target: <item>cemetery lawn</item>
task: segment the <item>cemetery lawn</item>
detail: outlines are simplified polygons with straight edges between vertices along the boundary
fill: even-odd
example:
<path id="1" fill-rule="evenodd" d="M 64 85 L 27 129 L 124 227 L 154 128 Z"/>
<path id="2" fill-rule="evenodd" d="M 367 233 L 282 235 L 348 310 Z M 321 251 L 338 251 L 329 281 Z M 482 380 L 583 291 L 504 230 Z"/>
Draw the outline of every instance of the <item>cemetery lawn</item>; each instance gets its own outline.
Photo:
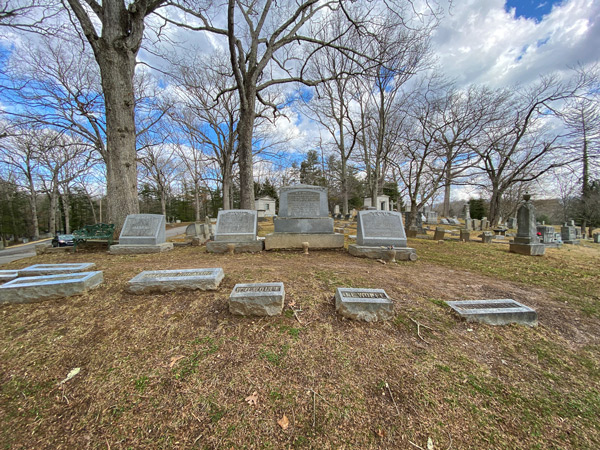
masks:
<path id="1" fill-rule="evenodd" d="M 244 449 L 314 448 L 375 449 L 584 449 L 600 449 L 600 246 L 548 249 L 544 258 L 508 254 L 508 245 L 408 240 L 419 256 L 417 263 L 382 264 L 373 260 L 355 258 L 343 251 L 265 252 L 259 254 L 213 255 L 198 247 L 180 247 L 160 255 L 107 255 L 105 247 L 68 254 L 42 255 L 2 266 L 4 270 L 38 263 L 93 262 L 104 272 L 104 284 L 81 296 L 32 304 L 0 306 L 0 449 Z M 218 291 L 136 295 L 125 292 L 126 282 L 143 270 L 205 268 L 222 267 L 226 276 Z M 536 329 L 517 325 L 499 327 L 461 322 L 445 304 L 445 300 L 511 298 L 538 310 L 540 324 Z M 333 302 L 335 287 L 383 288 L 395 301 L 396 319 L 381 323 L 355 323 L 336 316 Z M 264 318 L 239 318 L 228 313 L 227 298 L 236 283 L 283 281 L 287 297 L 283 316 Z M 69 380 L 59 385 L 75 367 L 81 370 Z"/>

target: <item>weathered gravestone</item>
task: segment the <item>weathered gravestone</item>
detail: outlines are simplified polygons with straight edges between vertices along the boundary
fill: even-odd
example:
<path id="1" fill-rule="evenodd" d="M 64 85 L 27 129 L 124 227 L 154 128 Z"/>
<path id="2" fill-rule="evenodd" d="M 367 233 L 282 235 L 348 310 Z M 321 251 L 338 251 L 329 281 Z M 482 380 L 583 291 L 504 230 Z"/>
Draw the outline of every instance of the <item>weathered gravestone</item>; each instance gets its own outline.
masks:
<path id="1" fill-rule="evenodd" d="M 480 237 L 481 238 L 483 243 L 487 244 L 491 244 L 494 238 L 494 236 L 493 232 L 489 231 L 484 231 L 477 237 Z"/>
<path id="2" fill-rule="evenodd" d="M 18 270 L 19 277 L 25 277 L 49 275 L 64 274 L 83 272 L 88 272 L 95 268 L 95 263 L 60 263 L 58 264 L 37 264 Z"/>
<path id="3" fill-rule="evenodd" d="M 167 292 L 177 290 L 217 290 L 224 277 L 224 273 L 222 268 L 199 268 L 197 269 L 163 270 L 151 271 L 143 271 L 128 282 L 127 290 L 132 293 L 140 294 L 150 292 Z"/>
<path id="4" fill-rule="evenodd" d="M 229 302 L 229 309 L 232 314 L 247 316 L 272 316 L 281 314 L 284 306 L 285 292 L 283 283 L 279 282 L 273 283 L 236 284 L 230 295 Z"/>
<path id="5" fill-rule="evenodd" d="M 541 225 L 536 227 L 539 234 L 541 242 L 547 247 L 557 248 L 562 246 L 562 242 L 556 241 L 555 237 L 556 233 L 554 227 L 545 225 Z"/>
<path id="6" fill-rule="evenodd" d="M 442 218 L 440 221 L 441 224 L 446 225 L 450 225 L 450 223 L 447 218 Z"/>
<path id="7" fill-rule="evenodd" d="M 509 246 L 509 251 L 515 253 L 533 256 L 542 256 L 545 252 L 545 246 L 539 242 L 536 225 L 535 214 L 535 208 L 530 200 L 531 196 L 527 194 L 523 196 L 524 202 L 519 208 L 517 213 L 518 225 L 517 235 Z"/>
<path id="8" fill-rule="evenodd" d="M 465 242 L 469 242 L 470 240 L 470 231 L 467 229 L 461 229 L 460 231 L 460 235 L 459 240 Z"/>
<path id="9" fill-rule="evenodd" d="M 356 244 L 352 244 L 348 246 L 349 253 L 354 256 L 365 257 L 375 259 L 389 259 L 390 255 L 387 250 L 392 249 L 396 251 L 394 257 L 399 260 L 416 261 L 417 259 L 416 251 L 412 248 L 408 248 L 406 234 L 403 226 L 402 215 L 400 212 L 372 210 L 359 211 L 358 215 Z"/>
<path id="10" fill-rule="evenodd" d="M 360 320 L 369 322 L 376 321 L 381 321 L 391 319 L 394 315 L 392 301 L 383 289 L 366 289 L 344 288 L 336 288 L 335 301 L 336 311 L 344 317 L 355 320 Z"/>
<path id="11" fill-rule="evenodd" d="M 537 326 L 538 322 L 537 312 L 534 310 L 512 299 L 496 299 L 492 300 L 483 300 L 449 301 L 446 302 L 457 314 L 468 322 L 477 322 L 492 325 L 504 325 L 513 323 L 531 326 Z"/>
<path id="12" fill-rule="evenodd" d="M 566 222 L 561 228 L 561 236 L 563 243 L 567 244 L 576 245 L 580 243 L 577 237 L 577 231 L 575 226 L 569 225 L 568 226 Z"/>
<path id="13" fill-rule="evenodd" d="M 232 245 L 235 253 L 248 252 L 259 252 L 263 250 L 265 241 L 257 239 L 257 226 L 258 220 L 257 211 L 253 210 L 225 210 L 218 213 L 217 224 L 214 241 L 207 242 L 206 247 L 208 252 L 213 253 L 226 253 Z"/>
<path id="14" fill-rule="evenodd" d="M 93 272 L 84 272 L 54 275 L 37 276 L 17 278 L 0 286 L 0 303 L 32 303 L 47 300 L 67 297 L 80 294 L 99 285 L 103 280 L 103 275 L 101 271 L 95 271 Z"/>
<path id="15" fill-rule="evenodd" d="M 309 242 L 310 249 L 344 248 L 344 235 L 335 233 L 333 227 L 333 218 L 329 217 L 327 202 L 327 190 L 323 187 L 307 185 L 294 185 L 281 188 L 280 193 L 279 214 L 274 219 L 274 232 L 265 237 L 265 246 L 266 250 L 275 249 L 303 248 L 302 242 Z"/>
<path id="16" fill-rule="evenodd" d="M 507 224 L 508 222 L 508 228 L 511 229 L 516 229 L 518 224 L 517 222 L 517 218 L 509 218 Z"/>
<path id="17" fill-rule="evenodd" d="M 446 230 L 444 228 L 440 227 L 436 227 L 433 238 L 433 240 L 437 241 L 444 240 Z"/>
<path id="18" fill-rule="evenodd" d="M 135 214 L 127 216 L 119 237 L 119 244 L 111 246 L 109 252 L 112 254 L 122 254 L 157 253 L 171 250 L 174 245 L 170 242 L 165 242 L 166 238 L 166 223 L 164 215 L 146 214 Z"/>
<path id="19" fill-rule="evenodd" d="M 472 230 L 472 223 L 470 213 L 470 206 L 468 203 L 464 205 L 463 210 L 463 214 L 465 222 L 465 226 L 466 230 Z"/>
<path id="20" fill-rule="evenodd" d="M 595 233 L 593 236 L 593 242 L 596 243 L 600 243 L 600 233 Z"/>

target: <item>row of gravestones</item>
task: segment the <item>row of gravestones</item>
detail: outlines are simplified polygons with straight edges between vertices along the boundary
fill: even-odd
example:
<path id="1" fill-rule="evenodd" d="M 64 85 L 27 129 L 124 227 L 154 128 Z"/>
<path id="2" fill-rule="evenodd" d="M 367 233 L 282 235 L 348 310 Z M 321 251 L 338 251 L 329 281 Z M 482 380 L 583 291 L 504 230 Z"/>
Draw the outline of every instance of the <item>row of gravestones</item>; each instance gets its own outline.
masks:
<path id="1" fill-rule="evenodd" d="M 100 285 L 103 281 L 103 273 L 99 271 L 89 271 L 96 266 L 92 263 L 79 263 L 77 264 L 39 264 L 15 271 L 0 271 L 0 280 L 12 280 L 0 286 L 0 303 L 32 303 L 51 299 L 68 297 L 83 293 Z M 213 291 L 218 289 L 225 275 L 222 268 L 196 268 L 198 269 L 143 271 L 128 282 L 127 290 L 132 293 L 141 294 L 152 292 L 166 292 L 178 290 L 196 290 Z M 447 303 L 457 314 L 467 320 L 497 325 L 512 323 L 519 323 L 533 326 L 537 325 L 537 315 L 536 311 L 511 299 L 481 300 L 453 301 Z M 281 314 L 284 307 L 285 293 L 284 284 L 280 282 L 270 283 L 250 283 L 236 284 L 229 295 L 229 309 L 232 314 L 246 316 L 273 316 Z M 335 309 L 342 317 L 369 322 L 387 320 L 394 316 L 394 302 L 383 289 L 337 288 L 335 292 Z"/>

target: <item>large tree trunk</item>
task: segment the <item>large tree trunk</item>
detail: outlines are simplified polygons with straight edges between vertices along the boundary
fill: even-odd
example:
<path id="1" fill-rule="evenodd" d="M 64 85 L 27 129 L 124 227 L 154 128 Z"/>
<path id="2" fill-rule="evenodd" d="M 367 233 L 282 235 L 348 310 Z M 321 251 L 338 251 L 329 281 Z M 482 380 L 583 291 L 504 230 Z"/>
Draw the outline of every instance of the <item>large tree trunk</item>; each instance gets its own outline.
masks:
<path id="1" fill-rule="evenodd" d="M 246 106 L 241 109 L 238 125 L 238 131 L 239 145 L 238 149 L 239 155 L 240 183 L 240 209 L 246 209 L 255 210 L 253 170 L 253 161 L 252 140 L 255 115 L 255 106 L 256 90 L 251 88 L 249 90 L 247 85 L 247 91 Z"/>
<path id="2" fill-rule="evenodd" d="M 228 210 L 232 208 L 231 194 L 232 178 L 232 170 L 231 163 L 226 156 L 223 163 L 222 174 L 223 179 L 222 180 L 223 207 L 223 210 Z"/>
<path id="3" fill-rule="evenodd" d="M 101 54 L 97 55 L 102 78 L 102 85 L 106 108 L 107 162 L 106 160 L 107 180 L 108 222 L 116 224 L 116 233 L 119 233 L 127 215 L 139 213 L 137 182 L 136 140 L 134 112 L 134 98 L 133 79 L 135 64 L 135 54 L 130 52 L 119 52 L 112 49 L 107 49 Z"/>
<path id="4" fill-rule="evenodd" d="M 199 185 L 197 181 L 194 181 L 194 202 L 195 216 L 195 220 L 196 222 L 200 222 L 201 215 L 200 212 L 201 207 L 200 200 L 200 192 Z"/>
<path id="5" fill-rule="evenodd" d="M 56 225 L 56 219 L 58 207 L 58 190 L 57 183 L 54 182 L 53 185 L 52 190 L 50 193 L 49 221 L 49 230 L 50 234 L 54 236 L 57 232 Z"/>
<path id="6" fill-rule="evenodd" d="M 491 225 L 495 224 L 496 219 L 499 214 L 501 201 L 502 193 L 501 191 L 494 187 L 492 193 L 490 200 L 490 204 L 489 215 L 488 220 Z"/>
<path id="7" fill-rule="evenodd" d="M 70 234 L 71 231 L 70 226 L 70 205 L 68 187 L 65 186 L 64 191 L 61 196 L 63 206 L 64 218 L 64 230 L 66 234 Z"/>
<path id="8" fill-rule="evenodd" d="M 342 199 L 342 210 L 344 215 L 348 215 L 348 188 L 347 161 L 345 157 L 341 157 L 341 177 Z"/>
<path id="9" fill-rule="evenodd" d="M 39 224 L 37 206 L 37 194 L 34 188 L 30 188 L 29 202 L 31 211 L 31 215 L 33 231 L 33 239 L 38 241 L 39 237 Z"/>
<path id="10" fill-rule="evenodd" d="M 450 213 L 450 199 L 451 193 L 452 171 L 452 167 L 451 162 L 448 161 L 446 169 L 444 192 L 443 211 L 442 215 L 445 217 L 449 217 Z"/>

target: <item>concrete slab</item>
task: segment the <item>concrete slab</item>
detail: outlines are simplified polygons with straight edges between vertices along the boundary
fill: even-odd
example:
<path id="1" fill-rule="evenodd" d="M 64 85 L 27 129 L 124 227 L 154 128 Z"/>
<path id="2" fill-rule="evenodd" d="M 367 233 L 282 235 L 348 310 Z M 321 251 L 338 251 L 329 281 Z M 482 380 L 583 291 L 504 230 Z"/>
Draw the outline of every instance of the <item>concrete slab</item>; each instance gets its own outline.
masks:
<path id="1" fill-rule="evenodd" d="M 84 272 L 67 274 L 51 275 L 18 278 L 5 284 L 0 287 L 0 304 L 5 303 L 33 303 L 51 299 L 67 297 L 80 294 L 99 285 L 103 280 L 103 273 L 100 271 Z"/>
<path id="2" fill-rule="evenodd" d="M 241 242 L 207 241 L 206 246 L 207 252 L 221 254 L 229 252 L 228 244 L 233 244 L 235 248 L 234 251 L 236 253 L 255 253 L 260 252 L 264 250 L 264 240 L 257 240 L 255 241 Z"/>
<path id="3" fill-rule="evenodd" d="M 344 235 L 335 233 L 325 234 L 283 233 L 271 233 L 265 237 L 265 250 L 278 249 L 303 249 L 302 242 L 309 242 L 309 249 L 329 249 L 344 248 Z"/>
<path id="4" fill-rule="evenodd" d="M 0 282 L 6 282 L 11 281 L 16 278 L 18 277 L 18 271 L 14 270 L 0 270 Z"/>
<path id="5" fill-rule="evenodd" d="M 355 244 L 349 244 L 348 249 L 351 256 L 362 257 L 373 259 L 381 259 L 386 260 L 390 259 L 390 249 L 385 247 L 360 246 Z M 394 247 L 395 255 L 395 260 L 400 261 L 417 261 L 418 257 L 414 248 L 404 247 L 398 248 Z"/>
<path id="6" fill-rule="evenodd" d="M 269 316 L 280 315 L 283 309 L 285 294 L 284 286 L 282 282 L 276 282 L 272 283 L 264 283 L 236 284 L 230 295 L 229 302 L 229 309 L 232 314 L 247 316 Z"/>
<path id="7" fill-rule="evenodd" d="M 63 274 L 82 272 L 88 272 L 95 268 L 95 263 L 61 263 L 59 264 L 38 264 L 26 267 L 26 268 L 18 270 L 19 277 L 24 277 L 50 275 Z"/>
<path id="8" fill-rule="evenodd" d="M 512 242 L 509 246 L 509 252 L 521 254 L 531 256 L 542 256 L 545 254 L 545 250 L 546 246 L 543 244 L 538 243 L 532 244 L 522 244 Z"/>
<path id="9" fill-rule="evenodd" d="M 144 254 L 159 253 L 172 250 L 173 248 L 173 242 L 165 242 L 160 244 L 154 245 L 129 245 L 121 244 L 111 245 L 109 251 L 110 254 Z"/>
<path id="10" fill-rule="evenodd" d="M 470 322 L 477 322 L 492 325 L 502 325 L 514 323 L 532 326 L 537 326 L 538 322 L 537 312 L 534 310 L 512 299 L 495 299 L 491 300 L 482 300 L 450 301 L 446 302 L 459 316 Z"/>
<path id="11" fill-rule="evenodd" d="M 336 288 L 335 298 L 336 311 L 344 317 L 355 320 L 360 320 L 369 322 L 386 320 L 390 319 L 394 316 L 393 307 L 393 302 L 383 289 L 367 289 L 345 288 Z"/>
<path id="12" fill-rule="evenodd" d="M 164 270 L 142 272 L 133 278 L 128 282 L 127 289 L 129 292 L 138 294 L 150 292 L 166 292 L 183 289 L 184 290 L 217 290 L 224 277 L 224 272 L 222 268 L 198 268 L 196 269 Z"/>

